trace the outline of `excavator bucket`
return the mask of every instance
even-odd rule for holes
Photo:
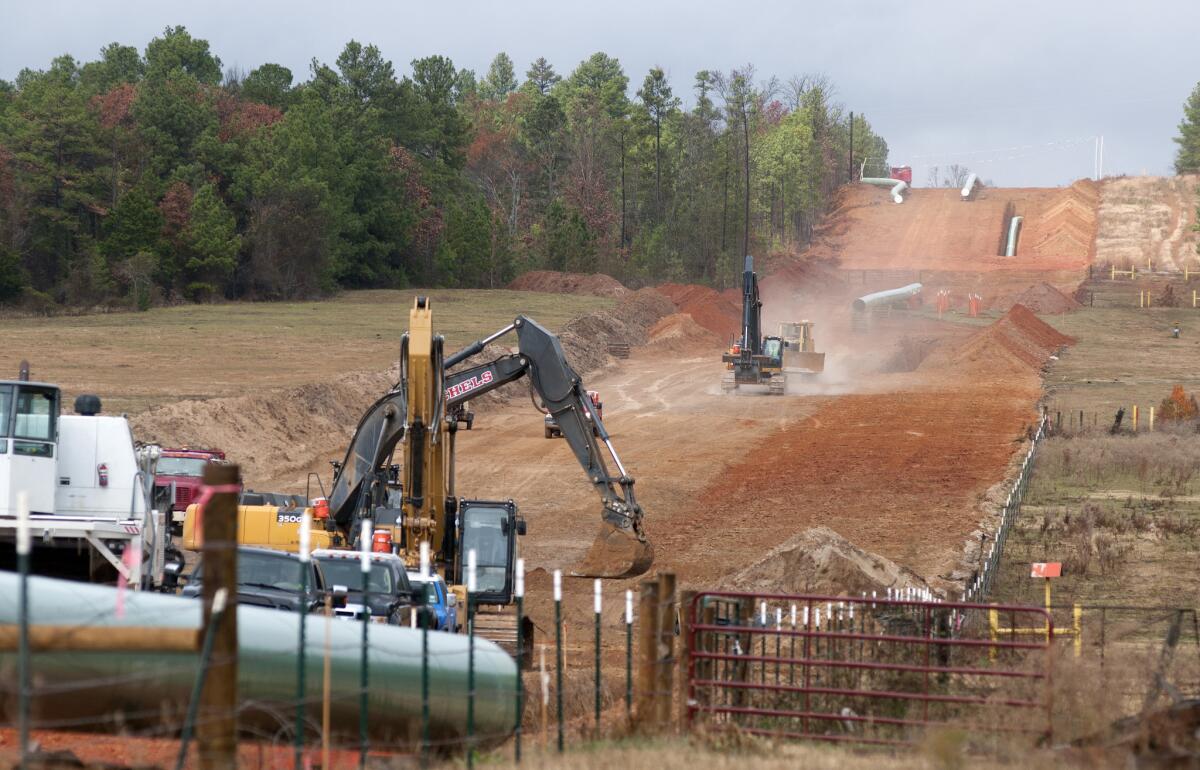
[[[601,524],[600,531],[584,559],[571,570],[572,575],[578,577],[607,578],[615,579],[635,577],[644,573],[650,568],[654,559],[654,550],[652,544],[636,535],[632,530],[619,528],[606,521]]]

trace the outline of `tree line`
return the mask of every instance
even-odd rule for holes
[[[481,76],[439,55],[416,59],[404,75],[373,46],[350,41],[332,65],[313,60],[304,83],[283,65],[267,63],[247,73],[225,68],[206,42],[174,26],[139,50],[116,43],[103,47],[98,60],[81,64],[65,54],[44,70],[23,69],[11,84],[0,79],[0,302],[37,306],[113,304],[145,308],[160,302],[310,297],[348,288],[405,286],[497,287],[529,268],[609,273],[630,283],[675,280],[721,284],[734,280],[742,254],[787,251],[806,243],[839,187],[854,175],[849,155],[886,167],[887,146],[861,115],[848,116],[827,77],[760,78],[752,66],[695,74],[687,108],[658,66],[633,85],[616,58],[596,52],[563,77],[542,57],[532,63],[521,80],[510,57],[500,52]]]

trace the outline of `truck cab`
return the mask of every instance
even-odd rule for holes
[[[162,525],[151,516],[149,473],[157,456],[157,447],[135,448],[129,425],[125,417],[100,415],[100,398],[84,394],[75,399],[75,414],[60,415],[61,391],[57,385],[21,380],[0,380],[0,542],[15,542],[20,494],[26,497],[34,539],[33,568],[39,574],[104,582],[112,581],[119,575],[138,588],[144,573],[161,574],[168,547]],[[131,568],[138,560],[121,558],[131,544],[146,556],[145,568]],[[12,548],[0,548],[0,568],[9,568],[16,557]]]
[[[181,524],[188,505],[197,500],[203,485],[204,468],[211,463],[219,463],[225,461],[225,452],[215,449],[195,449],[184,447],[182,448],[163,448],[156,470],[155,479],[155,499],[169,502],[169,507],[173,523]]]
[[[30,512],[40,514],[55,514],[57,487],[60,389],[56,386],[44,383],[0,380],[0,517],[15,517],[17,513],[17,494],[26,493]]]

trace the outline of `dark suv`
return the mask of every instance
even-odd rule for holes
[[[267,548],[240,546],[238,550],[238,601],[239,605],[256,606],[297,611],[302,602],[308,612],[323,611],[326,596],[331,588],[319,563],[311,559],[306,566],[308,570],[304,595],[300,593],[300,560],[297,554]],[[180,593],[185,597],[200,597],[203,578],[203,564],[199,564]]]
[[[368,584],[368,598],[370,617],[375,621],[396,625],[409,623],[409,610],[414,604],[413,587],[408,579],[403,559],[392,553],[371,553],[370,557],[371,565]],[[336,612],[339,617],[362,618],[362,586],[361,553],[351,550],[319,549],[313,552],[313,560],[319,563],[327,579],[333,584],[346,588],[346,605]]]

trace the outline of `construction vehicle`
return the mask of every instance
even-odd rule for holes
[[[172,523],[181,523],[187,507],[194,501],[198,499],[203,485],[203,475],[205,467],[210,463],[225,462],[225,453],[217,449],[197,449],[186,447],[179,448],[162,448],[154,479],[156,497],[167,500],[163,507],[169,510]]]
[[[544,435],[546,439],[550,439],[558,437],[562,437],[562,432],[553,414],[547,411],[544,416]],[[588,390],[587,395],[591,402],[595,413],[600,419],[603,419],[603,404],[599,392],[594,390]],[[599,435],[598,428],[593,424],[592,429],[595,436]]]
[[[813,375],[820,374],[824,369],[825,354],[816,352],[816,347],[813,331],[814,322],[806,320],[796,322],[784,322],[779,325],[779,336],[785,341],[784,369],[787,374]]]
[[[643,513],[633,494],[633,481],[622,464],[578,374],[568,364],[558,339],[530,318],[519,316],[503,329],[446,358],[441,335],[433,335],[430,301],[418,296],[411,311],[409,331],[401,338],[400,381],[372,405],[361,419],[343,461],[335,465],[335,477],[327,497],[306,511],[321,525],[311,536],[313,548],[357,547],[364,520],[373,521],[373,548],[398,553],[412,568],[418,565],[420,544],[428,543],[434,565],[461,600],[465,595],[465,555],[476,550],[478,589],[473,598],[476,605],[508,606],[513,597],[517,537],[526,531],[514,501],[471,500],[457,496],[455,485],[455,438],[460,422],[454,417],[456,405],[527,376],[532,390],[555,421],[603,503],[601,532],[575,575],[601,577],[632,577],[648,570],[654,554],[642,527]],[[299,542],[298,526],[305,511],[285,506],[239,506],[241,543],[296,550]],[[457,372],[451,370],[497,339],[515,330],[519,351]],[[197,508],[189,508],[183,536],[186,548],[198,547]],[[607,450],[619,475],[614,475],[605,463],[601,445]],[[392,464],[398,450],[401,462]]]
[[[742,279],[742,291],[743,307],[740,339],[735,341],[721,358],[727,369],[722,381],[722,391],[734,390],[743,385],[767,385],[769,394],[782,396],[786,391],[787,382],[784,367],[784,351],[787,345],[784,339],[778,336],[762,336],[761,310],[762,306],[752,256],[746,255]]]
[[[75,399],[75,415],[60,415],[61,390],[58,386],[29,380],[28,364],[22,363],[20,379],[0,381],[0,569],[15,569],[15,548],[22,492],[27,505],[28,523],[33,536],[31,565],[37,574],[96,582],[122,581],[132,589],[155,588],[169,581],[183,566],[182,556],[171,544],[166,514],[155,509],[153,479],[160,448],[153,445],[136,447],[126,417],[101,415],[100,398],[83,394]]]

